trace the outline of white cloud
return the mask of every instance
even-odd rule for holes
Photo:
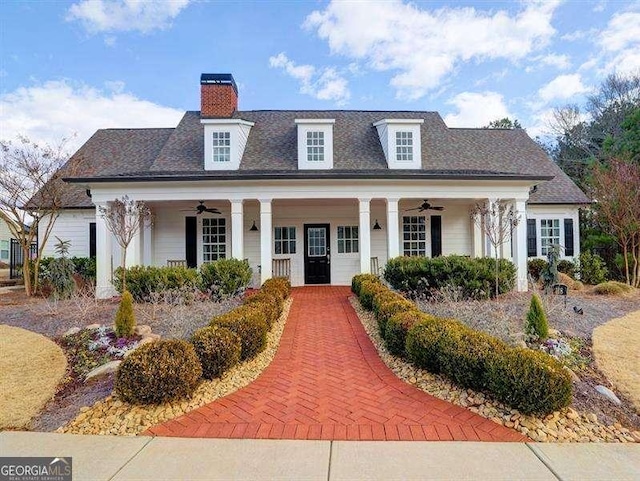
[[[63,80],[51,81],[30,87],[21,87],[12,92],[0,95],[0,121],[3,138],[10,139],[21,133],[35,141],[56,144],[63,138],[77,134],[67,146],[72,150],[79,148],[97,129],[106,128],[174,127],[185,112],[140,99],[124,91],[124,84],[120,82],[110,82],[105,91],[79,83]]]
[[[347,80],[333,67],[329,67],[318,69],[312,65],[296,65],[295,62],[289,59],[283,51],[277,55],[269,58],[269,67],[282,69],[290,76],[300,82],[300,92],[318,99],[323,100],[335,101],[338,105],[344,104],[350,97],[350,93]]]
[[[630,11],[613,15],[606,28],[601,34],[599,38],[599,43],[604,52],[602,56],[605,61],[605,65],[604,69],[606,73],[617,72],[622,74],[629,73],[634,73],[640,70],[640,12],[634,12]]]
[[[489,124],[489,122],[507,117],[513,118],[504,102],[503,96],[496,92],[487,91],[482,93],[470,92],[463,92],[450,99],[447,104],[453,105],[457,109],[457,113],[450,113],[444,117],[445,123],[450,127],[481,127]]]
[[[496,59],[519,60],[544,47],[555,33],[550,21],[558,2],[530,1],[520,12],[512,15],[503,10],[489,13],[470,8],[443,8],[431,10],[397,0],[385,2],[342,2],[333,0],[324,10],[313,11],[305,20],[304,27],[317,31],[317,35],[328,42],[332,53],[361,61],[374,70],[395,72],[391,82],[400,98],[416,99],[437,88],[452,71],[462,62]]]
[[[551,66],[555,67],[562,70],[570,67],[571,65],[570,57],[567,55],[553,54],[549,54],[539,58],[539,62],[544,65]]]
[[[67,21],[79,21],[89,33],[95,33],[121,31],[138,31],[144,33],[148,33],[154,30],[168,28],[175,17],[189,4],[190,0],[82,0],[70,6],[66,17]],[[107,45],[114,42],[108,39]]]
[[[566,100],[576,95],[585,93],[589,90],[584,85],[580,74],[567,74],[558,76],[546,85],[539,89],[538,94],[541,101],[545,104],[547,104],[552,101],[562,100]]]

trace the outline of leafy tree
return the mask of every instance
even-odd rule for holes
[[[606,138],[603,145],[605,154],[612,157],[621,156],[626,157],[630,162],[640,163],[640,106],[638,106],[627,115],[621,124],[621,131],[617,139],[610,135]]]
[[[522,127],[519,121],[516,119],[512,121],[510,118],[506,117],[505,118],[494,120],[487,125],[482,128],[497,129],[521,129]]]

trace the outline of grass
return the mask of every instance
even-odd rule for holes
[[[30,421],[55,394],[57,386],[64,376],[67,364],[66,359],[60,347],[42,335],[18,328],[0,324],[0,395],[0,429],[11,428],[25,428]]]
[[[636,409],[640,412],[640,372],[637,368],[638,364],[638,354],[640,350],[640,311],[635,311],[596,328],[593,333],[593,350],[598,367],[616,387],[630,398]]]
[[[600,295],[620,295],[625,294],[631,292],[633,288],[626,284],[620,282],[614,281],[609,281],[596,285],[594,288],[594,293]]]

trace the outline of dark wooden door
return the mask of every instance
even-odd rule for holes
[[[304,255],[305,267],[305,284],[330,284],[330,228],[329,224],[304,224],[305,246],[305,251]]]

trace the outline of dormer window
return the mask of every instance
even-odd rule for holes
[[[334,119],[296,119],[298,144],[298,168],[302,170],[321,170],[333,168],[333,129]]]
[[[396,131],[396,158],[398,162],[413,162],[413,133],[410,131]]]
[[[377,130],[382,148],[386,158],[389,169],[422,169],[421,136],[421,124],[425,123],[423,119],[384,119],[373,124]]]
[[[230,162],[231,158],[231,136],[230,132],[212,132],[212,148],[213,162]]]
[[[238,170],[246,145],[250,130],[254,123],[239,119],[201,119],[201,123],[204,127],[204,166],[205,170]]]

